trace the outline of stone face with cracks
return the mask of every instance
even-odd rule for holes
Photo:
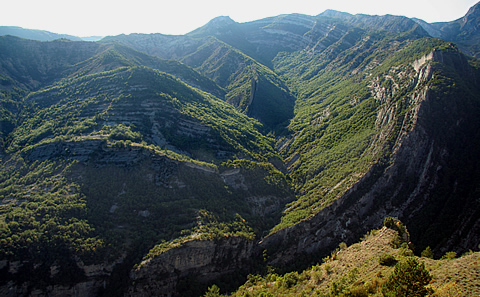
[[[244,238],[238,237],[231,237],[214,241],[189,240],[183,243],[178,247],[169,250],[151,259],[142,262],[139,266],[131,272],[130,277],[134,284],[130,288],[126,296],[178,296],[177,286],[179,281],[189,276],[193,276],[199,281],[203,283],[214,280],[223,275],[236,272],[242,269],[247,269],[251,262],[251,257],[253,253],[254,242]]]

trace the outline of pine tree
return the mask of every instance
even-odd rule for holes
[[[394,270],[382,287],[382,292],[385,297],[423,297],[430,293],[430,289],[426,288],[432,278],[428,271],[425,268],[424,264],[419,262],[414,258],[408,258],[404,261],[397,263]]]

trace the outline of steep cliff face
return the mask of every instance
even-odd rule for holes
[[[340,198],[311,218],[292,227],[283,229],[265,238],[259,246],[279,252],[273,254],[272,263],[292,262],[300,254],[325,254],[341,241],[352,242],[367,231],[380,226],[386,216],[397,216],[409,225],[413,241],[421,247],[429,245],[436,247],[439,254],[452,249],[461,252],[478,239],[480,223],[478,218],[478,188],[472,192],[463,190],[479,181],[478,168],[470,161],[479,158],[478,150],[474,149],[479,140],[477,115],[479,104],[478,91],[468,92],[462,87],[451,91],[437,82],[446,79],[444,69],[457,69],[459,77],[467,78],[474,90],[478,90],[477,74],[469,66],[464,56],[456,50],[446,51],[435,51],[414,62],[410,67],[391,69],[393,84],[398,86],[395,80],[402,79],[416,90],[406,98],[409,108],[400,116],[397,111],[399,102],[392,102],[396,87],[386,89],[377,84],[376,78],[371,79],[370,90],[377,101],[384,102],[377,112],[376,124],[377,136],[371,141],[371,151],[387,149],[393,151],[389,159],[374,166]],[[454,215],[463,218],[446,224]],[[464,223],[471,228],[467,232]]]
[[[462,54],[455,50],[435,50],[406,65],[395,66],[378,76],[371,78],[368,86],[372,96],[378,104],[375,122],[376,133],[366,150],[369,154],[376,155],[383,151],[391,152],[386,160],[380,160],[359,178],[340,198],[310,218],[290,227],[274,232],[257,243],[250,243],[253,247],[246,249],[242,248],[238,258],[257,257],[266,251],[270,265],[292,264],[305,255],[318,258],[327,254],[342,241],[349,243],[357,241],[364,233],[381,225],[386,216],[398,217],[412,224],[412,241],[422,247],[430,245],[442,253],[455,247],[459,253],[463,246],[470,246],[477,238],[479,222],[476,212],[478,202],[476,193],[460,193],[459,188],[478,179],[478,171],[464,163],[478,154],[471,143],[465,139],[465,145],[457,146],[457,136],[462,135],[476,138],[472,143],[478,142],[478,134],[471,134],[470,125],[479,125],[471,109],[477,110],[480,102],[474,92],[446,98],[445,91],[437,81],[445,78],[441,69],[454,67],[460,76],[469,78],[472,84],[476,84],[476,74]],[[178,293],[176,287],[189,270],[194,275],[206,275],[200,281],[205,283],[229,272],[231,268],[223,266],[212,255],[214,242],[182,245],[150,260],[132,272],[131,276],[135,283],[130,289],[130,294],[148,294],[161,291],[165,295]],[[442,224],[453,212],[465,218],[456,225],[460,230],[454,231],[446,226],[443,234],[434,237],[428,230]],[[223,180],[232,187],[241,189],[245,186],[240,172],[235,170],[222,173]],[[261,205],[265,201],[258,197],[250,200],[252,205],[259,204],[259,208],[252,211],[263,213],[269,210]],[[446,176],[453,166],[461,168],[453,180]],[[216,275],[207,263],[214,263],[221,268]],[[463,237],[465,228],[463,224],[469,225],[468,239]],[[399,101],[399,93],[409,90],[408,95]],[[184,259],[187,263],[178,264],[173,256]],[[458,154],[468,156],[455,160],[450,156]],[[236,261],[240,270],[246,267]],[[459,95],[456,89],[449,94]],[[445,234],[453,235],[446,240]],[[474,176],[467,176],[474,171]]]
[[[22,296],[53,296],[57,297],[66,296],[98,296],[100,291],[105,288],[108,277],[111,275],[115,265],[121,263],[123,259],[120,259],[113,263],[107,263],[91,265],[86,265],[82,262],[78,261],[73,269],[78,273],[82,274],[83,279],[73,284],[63,284],[58,280],[63,277],[57,265],[53,265],[49,267],[47,275],[41,276],[45,279],[50,278],[58,279],[56,284],[46,284],[39,286],[31,280],[26,280],[22,283],[17,282],[25,275],[25,271],[31,270],[30,263],[24,263],[17,261],[2,261],[0,269],[9,274],[17,276],[18,279],[10,280],[5,284],[0,285],[0,292],[1,296],[9,297]]]
[[[141,262],[138,267],[131,272],[130,278],[134,283],[130,288],[126,296],[182,296],[181,289],[179,283],[188,279],[189,282],[197,281],[201,283],[207,283],[229,274],[235,273],[239,274],[242,270],[247,271],[252,264],[251,258],[254,245],[254,242],[240,237],[233,237],[215,241],[207,241],[193,240],[182,243],[180,246],[169,250],[154,258]]]
[[[8,151],[1,155],[0,221],[1,289],[7,295],[33,294],[98,296],[110,292],[121,294],[130,268],[158,242],[179,237],[181,232],[194,228],[199,211],[206,209],[227,221],[238,215],[254,221],[259,230],[270,228],[286,202],[292,200],[293,195],[284,176],[266,159],[279,160],[272,145],[273,139],[260,133],[262,125],[215,96],[216,91],[223,92],[213,81],[180,62],[167,62],[121,46],[79,43],[80,47],[74,49],[71,42],[42,43],[17,39],[9,44],[6,40],[10,37],[1,37],[0,44],[10,56],[1,63],[0,73],[18,84],[29,96],[20,97],[15,115],[15,127],[8,129],[8,141],[1,142]],[[177,77],[206,86],[213,94],[189,86]],[[251,154],[246,162],[221,164],[234,156],[245,157]],[[157,70],[161,69],[176,72],[176,77]],[[53,50],[57,47],[59,57],[55,63]],[[27,58],[34,59],[41,56],[35,63],[29,63]],[[264,147],[255,152],[251,145]]]

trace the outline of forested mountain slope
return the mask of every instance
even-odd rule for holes
[[[169,36],[158,34],[145,35],[140,33],[139,35],[117,36],[102,39],[107,42],[118,42],[159,57],[178,60],[188,65],[214,81],[226,91],[225,100],[242,112],[261,121],[270,130],[280,130],[288,124],[288,120],[293,116],[294,98],[282,79],[274,72],[237,49],[223,42],[212,36],[193,37],[187,36]]]
[[[119,46],[79,43],[71,48],[88,47],[84,59],[64,57],[70,42],[60,41],[45,43],[5,37],[12,40],[4,45],[13,48],[9,60],[5,57],[2,72],[6,82],[1,103],[10,125],[3,127],[1,187],[2,207],[1,247],[3,282],[5,293],[11,288],[19,294],[30,294],[35,288],[48,292],[67,292],[78,290],[84,295],[111,294],[111,290],[122,290],[127,283],[120,281],[128,276],[128,271],[157,242],[173,239],[194,230],[203,215],[216,218],[218,222],[202,229],[205,234],[224,232],[218,225],[223,224],[233,233],[249,238],[273,226],[285,203],[293,199],[286,177],[268,161],[280,164],[280,159],[273,146],[275,140],[260,133],[261,124],[237,111],[233,106],[216,97],[223,89],[191,68],[175,61],[166,61]],[[172,75],[159,71],[160,67],[212,92],[211,94],[188,85]],[[27,63],[22,55],[33,58],[37,63]],[[55,72],[52,67],[53,54],[57,56]],[[10,67],[17,59],[25,64]],[[24,289],[16,286],[26,282],[30,285]],[[107,291],[99,290],[108,282]]]
[[[479,211],[480,75],[478,60],[465,55],[457,44],[432,37],[430,28],[404,17],[353,15],[328,10],[318,16],[284,15],[241,24],[221,16],[183,37],[158,34],[134,34],[109,37],[95,43],[61,40],[42,42],[7,36],[0,37],[0,163],[0,249],[1,296],[56,295],[108,296],[201,295],[209,284],[220,283],[223,289],[235,290],[249,273],[267,272],[269,266],[286,270],[304,268],[330,253],[340,242],[355,243],[364,233],[381,225],[386,216],[398,217],[408,225],[412,239],[420,250],[430,245],[437,256],[453,250],[459,253],[478,248],[480,229]],[[465,40],[476,34],[475,27],[464,26]],[[471,23],[477,20],[475,7],[465,16]]]
[[[478,157],[478,121],[475,115],[479,109],[478,70],[469,66],[467,59],[452,45],[431,48],[422,54],[423,50],[403,61],[405,51],[412,52],[421,43],[423,48],[425,40],[420,40],[399,51],[380,66],[381,71],[367,76],[367,82],[354,77],[336,93],[331,90],[343,85],[333,85],[318,96],[326,99],[316,103],[318,107],[312,111],[312,105],[307,103],[292,122],[298,125],[298,132],[282,143],[296,189],[305,194],[290,205],[277,229],[283,228],[303,218],[310,218],[290,228],[278,231],[264,241],[267,246],[280,244],[298,232],[305,240],[296,244],[288,244],[288,249],[314,251],[324,248],[328,250],[332,240],[340,235],[347,242],[359,236],[353,231],[376,225],[386,215],[396,216],[409,223],[412,236],[420,247],[435,246],[438,252],[463,247],[473,246],[477,243],[478,213],[478,169],[475,161]],[[463,228],[467,225],[471,227],[470,232]],[[283,253],[278,261],[286,260]]]

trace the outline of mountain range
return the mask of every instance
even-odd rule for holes
[[[75,36],[66,34],[59,34],[43,30],[33,29],[28,29],[16,26],[0,26],[0,36],[10,35],[32,40],[45,41],[50,41],[58,39],[66,39],[74,41],[97,41],[103,38],[102,36],[98,36],[80,37]]]
[[[429,245],[437,258],[452,250],[458,254],[478,249],[480,238],[480,118],[480,79],[478,37],[479,3],[461,19],[446,23],[431,23],[399,16],[354,15],[330,10],[316,16],[289,14],[239,24],[224,15],[185,35],[137,34],[110,36],[94,42],[43,32],[0,27],[0,57],[0,291],[2,296],[199,296],[212,284],[217,284],[225,291],[236,291],[249,274],[301,270],[318,263],[341,243],[353,244],[365,233],[382,225],[386,217],[394,217],[406,224],[417,255]]]

